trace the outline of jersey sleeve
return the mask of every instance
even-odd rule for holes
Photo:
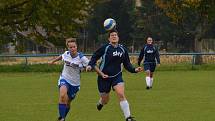
[[[106,46],[104,46],[100,47],[97,51],[96,49],[96,53],[95,51],[91,58],[88,65],[94,68],[96,66],[97,60],[99,60],[104,53],[105,49]]]
[[[138,58],[138,65],[140,66],[142,60],[144,56],[144,48],[145,48],[144,46],[141,50],[141,51]]]
[[[65,60],[66,56],[70,53],[69,51],[65,51],[64,53],[59,56],[62,56],[62,61]]]
[[[130,60],[128,53],[126,49],[123,50],[125,50],[124,55],[123,64],[126,70],[127,70],[132,73],[136,73],[135,69],[131,63]]]
[[[82,64],[85,68],[88,64],[89,62],[89,59],[85,56],[84,55],[81,59]]]
[[[156,46],[155,57],[156,59],[158,64],[160,64],[160,56],[158,48]]]

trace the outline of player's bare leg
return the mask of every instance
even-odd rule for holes
[[[124,92],[124,83],[121,83],[117,84],[115,87],[114,85],[114,89],[117,95],[118,99],[120,103],[121,110],[123,111],[126,121],[135,121],[133,117],[131,117],[129,105],[128,101],[126,99]]]
[[[57,119],[60,121],[64,121],[66,116],[66,112],[68,104],[69,98],[67,94],[67,87],[64,85],[63,84],[60,88],[59,104],[59,111],[60,117]]]
[[[109,99],[109,93],[101,93],[100,95],[100,99],[98,103],[97,104],[97,109],[100,111],[104,105],[108,103]]]
[[[153,82],[153,72],[151,72],[150,75],[150,88],[152,88]]]
[[[147,84],[146,88],[147,90],[150,89],[150,81],[151,83],[150,74],[151,74],[150,70],[146,70],[145,73],[146,71],[146,86]]]

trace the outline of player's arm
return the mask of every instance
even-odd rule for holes
[[[130,61],[130,60],[127,50],[125,50],[125,53],[123,54],[125,54],[123,62],[123,64],[126,70],[127,70],[132,73],[136,73],[142,71],[142,68],[140,67],[134,68]]]
[[[138,58],[138,65],[140,66],[142,60],[144,56],[144,46],[141,50],[141,51]]]
[[[86,67],[88,65],[89,61],[89,59],[85,56],[84,55],[81,59],[81,60],[83,67]]]
[[[98,75],[102,76],[102,78],[108,78],[108,75],[104,74],[96,65],[94,68]]]
[[[104,46],[100,48],[92,55],[92,56],[89,62],[87,67],[86,68],[87,71],[89,71],[94,68],[95,68],[97,61],[97,60],[101,59],[100,58],[104,53],[105,46]]]
[[[157,64],[161,65],[160,64],[160,55],[158,49],[156,47],[155,57],[157,61]]]
[[[49,62],[47,63],[52,64],[53,64],[58,61],[61,60],[62,60],[62,55],[58,56],[57,58],[55,58]]]

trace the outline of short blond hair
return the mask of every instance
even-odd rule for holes
[[[71,38],[73,37],[65,39],[66,41],[66,45],[68,48],[68,43],[69,43],[73,42],[77,44],[76,38]]]

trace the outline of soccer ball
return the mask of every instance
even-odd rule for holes
[[[116,26],[116,21],[114,19],[110,18],[106,19],[104,22],[104,26],[105,30],[109,31],[115,28]]]

